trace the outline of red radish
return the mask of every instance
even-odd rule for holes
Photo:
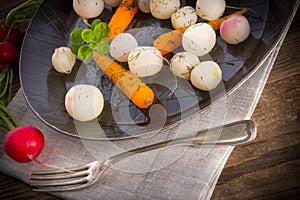
[[[0,42],[4,41],[7,35],[8,31],[2,24],[0,27]]]
[[[40,161],[37,158],[43,149],[45,144],[44,136],[42,132],[38,129],[32,126],[20,126],[16,128],[14,128],[8,132],[4,139],[4,150],[7,155],[14,160],[21,163],[26,163],[32,161],[33,161],[42,166],[57,169],[64,170],[67,172],[73,172],[67,169],[62,168],[57,166],[47,164]]]
[[[246,40],[250,33],[250,25],[247,19],[247,18],[242,15],[233,15],[221,23],[220,28],[220,32],[221,38],[225,41],[230,44],[237,44]]]
[[[0,67],[1,65],[12,64],[17,64],[19,57],[20,52],[19,51],[16,47],[11,44],[7,42],[1,42],[0,45]]]
[[[36,128],[32,126],[21,126],[16,128],[15,128],[8,132],[4,140],[4,150],[8,156],[9,156],[16,161],[22,163],[29,162],[33,160],[37,162],[37,163],[41,163],[35,159],[40,153],[42,150],[44,146],[44,137],[41,131]]]
[[[15,27],[13,27],[10,31],[6,28],[5,27],[4,25],[0,25],[0,42],[5,42],[5,41],[10,43],[14,45],[18,45],[22,39],[22,34],[19,28]]]

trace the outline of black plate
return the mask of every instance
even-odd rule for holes
[[[154,77],[143,79],[154,91],[156,96],[155,103],[149,118],[149,110],[138,109],[119,91],[93,62],[83,63],[78,60],[71,74],[60,74],[53,69],[51,62],[51,57],[55,48],[70,45],[69,35],[73,28],[86,26],[73,10],[72,5],[72,0],[45,0],[36,14],[30,25],[24,40],[21,56],[20,67],[21,84],[28,103],[40,119],[50,126],[66,134],[94,139],[119,139],[132,137],[151,132],[161,128],[168,128],[179,123],[180,121],[189,119],[190,116],[201,112],[220,99],[237,88],[258,69],[263,61],[275,46],[293,13],[297,3],[296,1],[266,0],[237,0],[227,1],[227,5],[239,7],[249,7],[256,13],[248,11],[245,15],[249,20],[251,27],[251,34],[247,40],[237,45],[228,45],[222,40],[217,31],[217,44],[209,55],[199,59],[204,60],[209,57],[219,63],[223,73],[223,83],[210,93],[197,90],[187,81],[178,78],[176,92],[170,95],[176,84],[174,77],[167,67]],[[98,119],[90,122],[81,123],[73,120],[67,113],[64,106],[64,98],[67,91],[71,86],[80,83],[94,84],[103,92],[105,99],[105,109]],[[130,25],[129,30],[134,33],[140,45],[146,45],[151,44],[151,39],[164,30],[171,28],[170,20],[156,20],[149,14],[145,14],[139,11]],[[106,8],[100,17],[103,21],[108,22],[113,13],[114,9]],[[195,6],[195,1],[181,1],[181,5],[190,5]],[[236,11],[231,9],[225,9],[227,14]]]

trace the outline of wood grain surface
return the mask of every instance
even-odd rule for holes
[[[300,103],[300,33],[300,16],[298,11],[295,17],[277,58],[260,100],[252,117],[257,126],[258,134],[256,139],[252,143],[235,148],[228,161],[219,179],[212,196],[212,200],[223,199],[221,200],[246,199],[299,199],[300,195]],[[51,200],[58,200],[59,198],[43,193],[33,192],[28,185],[20,181],[0,173],[0,199],[28,199]]]
[[[300,15],[298,11],[295,17],[287,36],[280,50],[259,102],[252,117],[257,126],[258,134],[254,142],[244,146],[236,147],[229,159],[219,179],[211,199],[300,199],[300,49]]]

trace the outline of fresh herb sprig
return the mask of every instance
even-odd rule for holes
[[[91,59],[92,55],[92,51],[95,50],[99,52],[99,53],[106,54],[109,52],[110,41],[107,37],[110,31],[109,27],[108,27],[107,23],[103,22],[99,19],[96,19],[92,22],[90,27],[85,29],[77,28],[72,31],[70,35],[71,47],[70,47],[73,53],[77,55],[83,61],[88,61]]]

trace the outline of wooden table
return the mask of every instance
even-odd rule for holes
[[[257,138],[250,144],[235,148],[226,165],[220,177],[213,195],[212,199],[299,199],[300,195],[300,49],[300,13],[298,12],[295,17],[287,36],[281,48],[259,102],[252,117],[257,126],[258,132]]]
[[[299,11],[295,17],[287,36],[282,46],[271,73],[260,100],[252,117],[257,126],[258,132],[257,138],[252,143],[235,148],[228,161],[220,177],[213,194],[212,200],[219,199],[229,200],[236,199],[298,199],[300,195],[300,89],[300,29],[299,25],[300,19]],[[0,199],[23,199],[56,200],[59,198],[43,193],[33,192],[28,185],[20,181],[0,173]]]

